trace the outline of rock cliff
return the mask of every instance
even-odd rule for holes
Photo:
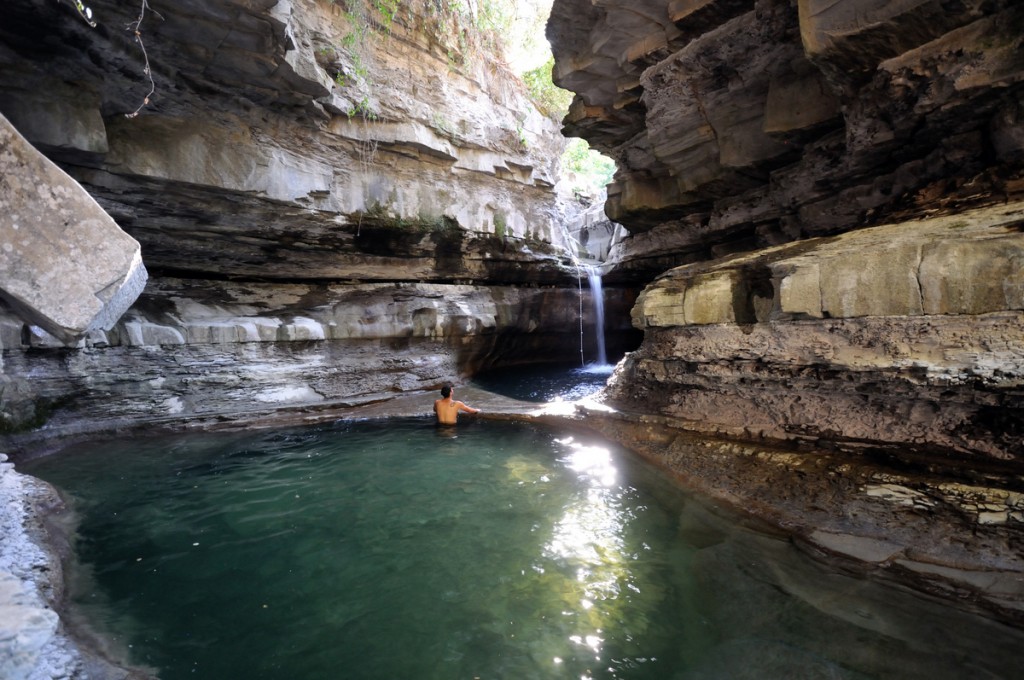
[[[816,553],[857,559],[873,569],[976,604],[1018,622],[1024,619],[1020,538],[1024,528],[1022,418],[1024,212],[1024,7],[1009,1],[647,0],[640,2],[557,0],[547,30],[556,56],[555,81],[577,93],[564,127],[619,161],[605,212],[630,232],[612,251],[612,278],[650,282],[633,309],[633,324],[644,331],[644,343],[618,366],[603,399],[614,412],[588,418],[594,426],[667,466],[691,485],[792,529]],[[741,443],[715,444],[692,438],[695,432]]]
[[[101,238],[111,252],[142,259],[152,278],[139,301],[113,329],[132,296],[104,324],[46,323],[16,304],[0,311],[6,387],[0,402],[4,427],[21,429],[85,417],[115,422],[238,409],[247,404],[307,405],[430,386],[483,367],[537,359],[573,361],[579,354],[579,292],[574,243],[563,234],[569,208],[555,189],[562,141],[556,122],[539,113],[508,66],[492,54],[487,35],[459,3],[405,2],[391,6],[353,0],[219,0],[215,2],[90,2],[88,21],[68,2],[33,0],[8,8],[0,32],[0,112],[31,144],[82,186],[137,246],[120,250]],[[52,247],[20,263],[71,263],[101,279],[92,262],[53,225],[39,241]],[[186,378],[162,383],[140,378],[180,372],[171,356],[199,355],[192,369],[205,371],[203,398]],[[68,279],[49,270],[33,301],[59,300]],[[636,292],[612,290],[611,305],[619,304],[620,337],[631,337],[627,312]],[[323,380],[321,364],[329,355],[332,370],[377,376],[379,380]],[[240,392],[229,373],[252,375],[257,395]],[[25,187],[49,182],[41,173],[25,171],[17,180]],[[363,356],[346,369],[347,351]],[[230,388],[213,387],[220,373]]]
[[[673,265],[884,222],[959,210],[1019,196],[1024,188],[1020,168],[1024,147],[1021,136],[1024,12],[1014,1],[941,2],[937,0],[824,2],[812,0],[732,0],[613,2],[593,3],[570,0],[556,2],[548,31],[556,56],[555,81],[578,93],[566,122],[567,133],[584,137],[618,161],[619,170],[606,207],[611,218],[627,226],[632,236],[621,245],[619,277],[651,277]]]

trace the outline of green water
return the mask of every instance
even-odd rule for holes
[[[442,430],[422,418],[281,431],[108,442],[35,464],[26,470],[62,488],[78,515],[76,607],[134,663],[155,669],[163,679],[312,679],[751,678],[1013,678],[1022,639],[1020,633],[852,576],[823,571],[780,537],[767,535],[689,497],[633,456],[598,442],[568,441],[566,436],[528,425],[478,421]]]

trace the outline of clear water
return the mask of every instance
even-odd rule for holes
[[[1017,673],[1021,633],[869,581],[823,570],[780,537],[766,534],[681,492],[658,472],[624,452],[597,442],[574,441],[531,425],[480,421],[442,429],[421,418],[282,431],[110,442],[32,465],[29,471],[59,486],[81,518],[76,550],[81,564],[74,596],[79,608],[137,664],[153,667],[163,679],[435,679],[628,678],[632,679],[841,678],[1008,678]]]
[[[505,368],[477,375],[472,380],[473,384],[486,390],[512,398],[524,401],[543,403],[559,400],[574,401],[590,396],[604,387],[614,367],[606,364],[590,364],[585,366],[557,367],[546,365]]]

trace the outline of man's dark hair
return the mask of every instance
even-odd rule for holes
[[[444,384],[441,389],[441,394],[443,398],[447,398],[451,395],[452,391],[452,386],[449,384]]]

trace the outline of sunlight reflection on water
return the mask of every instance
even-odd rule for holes
[[[404,419],[287,431],[108,442],[88,452],[36,463],[34,472],[64,489],[80,516],[76,602],[139,662],[160,669],[161,678],[353,679],[548,678],[715,680],[723,678],[880,678],[932,680],[1000,676],[1016,666],[1021,634],[852,576],[823,570],[779,536],[756,533],[727,513],[687,497],[656,471],[613,446],[525,425],[474,421],[447,437],[426,420]]]

